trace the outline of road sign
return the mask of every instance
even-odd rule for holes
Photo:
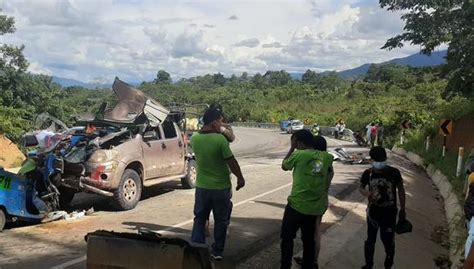
[[[411,124],[408,120],[404,120],[401,124],[401,125],[403,129],[407,129],[411,128]]]
[[[453,124],[451,120],[447,119],[444,119],[440,121],[440,126],[439,133],[442,135],[450,135],[452,132]]]

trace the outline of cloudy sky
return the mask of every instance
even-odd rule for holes
[[[168,71],[174,78],[187,77],[220,72],[228,76],[246,71],[252,74],[269,70],[286,70],[290,72],[303,72],[307,69],[319,71],[348,69],[370,62],[379,62],[398,57],[402,57],[418,52],[420,48],[408,46],[392,51],[380,50],[386,39],[402,31],[403,24],[399,14],[380,9],[377,0],[263,0],[259,1],[201,0],[176,1],[150,0],[0,0],[0,7],[3,13],[15,17],[17,33],[5,35],[2,42],[26,46],[25,53],[30,63],[30,71],[86,81],[111,82],[115,76],[132,81],[152,80],[160,68]]]

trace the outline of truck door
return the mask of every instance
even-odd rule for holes
[[[151,178],[155,178],[160,176],[160,156],[163,155],[162,150],[163,152],[162,145],[162,135],[160,131],[159,127],[148,127],[143,135],[143,140],[142,144],[144,168],[145,172],[145,179]]]
[[[163,172],[167,175],[176,175],[184,173],[185,165],[185,147],[183,139],[179,130],[177,126],[174,122],[166,121],[162,123],[163,138],[162,143],[162,152],[164,156],[162,159],[164,161],[163,166]]]

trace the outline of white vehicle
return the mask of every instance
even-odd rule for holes
[[[286,132],[287,130],[287,133],[291,134],[299,130],[303,130],[304,128],[304,124],[299,120],[292,120],[288,126]]]

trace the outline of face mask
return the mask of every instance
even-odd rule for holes
[[[373,162],[372,164],[373,168],[378,169],[378,170],[382,169],[386,166],[386,162]]]

